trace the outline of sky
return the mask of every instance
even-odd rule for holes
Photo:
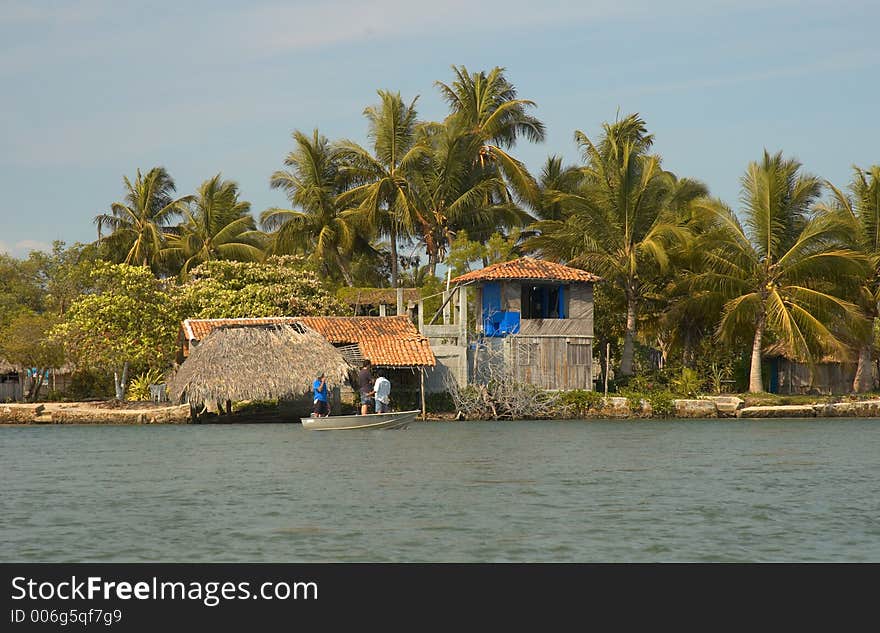
[[[0,250],[20,258],[57,240],[86,242],[96,239],[95,217],[124,196],[122,178],[161,164],[171,173],[182,196],[218,173],[237,182],[256,215],[268,207],[288,206],[284,194],[269,187],[269,178],[293,147],[291,132],[318,129],[329,138],[367,142],[363,108],[378,102],[376,89],[398,90],[407,101],[417,96],[420,118],[440,121],[447,111],[433,82],[453,80],[451,65],[465,65],[471,72],[502,66],[520,96],[538,104],[533,112],[548,128],[544,144],[519,143],[513,151],[536,175],[549,154],[562,155],[568,164],[578,161],[574,130],[597,136],[603,123],[637,111],[646,121],[666,170],[705,182],[713,194],[737,208],[741,173],[766,150],[801,160],[804,170],[842,186],[850,182],[852,165],[880,164],[880,2],[876,0],[609,0],[561,2],[554,0],[386,0],[133,2],[96,0],[59,2],[0,0]]]

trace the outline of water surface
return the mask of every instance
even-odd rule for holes
[[[819,420],[592,422],[418,423],[406,431],[309,432],[294,424],[159,426],[28,426],[0,428],[0,561],[165,561],[188,562],[267,561],[448,561],[453,562],[538,561],[880,561],[880,420]]]

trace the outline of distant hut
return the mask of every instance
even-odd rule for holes
[[[318,374],[323,372],[330,387],[342,384],[346,380],[350,367],[339,351],[318,333],[300,323],[287,324],[222,326],[214,329],[197,344],[190,348],[188,356],[168,383],[168,391],[176,402],[189,402],[193,407],[204,403],[280,399],[294,399],[308,392]]]
[[[855,357],[838,353],[828,354],[816,359],[812,363],[793,354],[782,342],[775,342],[764,348],[763,372],[765,376],[765,387],[769,393],[788,394],[844,394],[852,392],[854,379],[857,369],[857,363]]]

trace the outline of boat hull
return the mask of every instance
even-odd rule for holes
[[[303,428],[309,430],[345,430],[368,429],[403,429],[413,422],[420,411],[414,410],[411,411],[361,415],[332,416],[317,418],[306,417],[302,419]]]

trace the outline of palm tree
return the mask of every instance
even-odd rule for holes
[[[169,238],[167,246],[162,251],[162,260],[180,263],[181,276],[186,277],[191,269],[203,262],[216,260],[261,261],[264,256],[261,240],[263,235],[256,230],[254,219],[250,212],[250,203],[238,199],[239,194],[238,185],[231,180],[222,180],[221,173],[202,183],[184,215],[184,221],[178,228],[179,234]]]
[[[464,66],[452,66],[455,78],[451,86],[439,81],[435,83],[451,110],[450,119],[454,119],[457,125],[474,134],[481,141],[474,156],[481,166],[492,165],[498,169],[508,185],[522,200],[533,203],[537,200],[538,190],[536,182],[522,163],[506,151],[515,145],[517,138],[523,136],[532,142],[542,142],[545,138],[544,124],[535,117],[528,114],[527,109],[536,106],[531,100],[517,99],[517,91],[506,77],[504,68],[496,67],[487,73],[485,71],[469,73]]]
[[[260,221],[265,230],[270,231],[270,254],[308,254],[309,258],[320,265],[329,276],[338,270],[347,285],[354,285],[350,270],[351,252],[358,235],[352,219],[343,215],[344,207],[339,204],[338,196],[346,190],[344,177],[340,172],[338,161],[329,141],[315,129],[311,137],[299,131],[292,133],[297,147],[285,157],[284,164],[291,169],[277,171],[271,175],[270,183],[271,187],[284,190],[295,209],[269,208],[261,214]]]
[[[530,227],[541,234],[526,241],[524,248],[539,252],[546,257],[588,269],[600,275],[625,297],[626,323],[620,370],[622,376],[632,375],[637,321],[640,304],[648,294],[657,292],[657,276],[668,268],[670,247],[685,240],[689,236],[683,218],[685,209],[695,200],[707,194],[705,186],[693,180],[678,179],[670,172],[662,170],[660,156],[648,154],[654,138],[648,134],[644,122],[636,113],[612,124],[603,124],[604,134],[597,146],[581,130],[574,133],[586,164],[579,168],[580,182],[572,192],[558,191],[552,199],[562,205],[560,219],[541,220]],[[574,175],[566,174],[566,182],[570,183]]]
[[[821,194],[822,182],[817,177],[798,173],[802,165],[794,159],[783,159],[781,152],[771,156],[765,151],[761,162],[751,162],[741,181],[742,224],[734,212],[718,200],[703,200],[697,205],[716,226],[704,235],[702,269],[693,272],[685,282],[697,302],[721,298],[723,306],[717,333],[722,340],[731,341],[744,334],[751,334],[752,344],[749,390],[753,393],[763,391],[761,376],[762,346],[766,335],[772,335],[797,359],[810,360],[819,352],[846,350],[833,333],[831,325],[842,320],[857,321],[856,306],[841,297],[847,282],[864,274],[865,256],[844,246],[848,225],[832,214],[812,214],[812,206]]]
[[[831,183],[826,182],[833,195],[830,203],[818,205],[821,211],[837,214],[850,226],[851,246],[862,254],[870,263],[867,275],[861,280],[856,302],[865,318],[865,327],[856,332],[855,343],[859,350],[857,370],[852,388],[856,392],[870,391],[873,385],[872,369],[873,357],[873,325],[880,316],[880,273],[878,269],[880,265],[880,165],[875,165],[866,170],[853,166],[854,174],[849,187],[850,197]]]
[[[416,142],[417,114],[415,107],[417,96],[408,106],[397,93],[379,90],[380,104],[366,108],[364,114],[369,123],[368,135],[372,143],[372,153],[352,141],[346,140],[337,144],[336,149],[344,174],[355,186],[339,196],[337,202],[344,206],[354,206],[347,214],[368,228],[368,233],[376,232],[381,236],[389,238],[391,254],[391,279],[393,287],[397,287],[399,264],[397,252],[399,237],[411,237],[416,231],[416,213],[412,203],[408,175],[425,156],[426,146]]]
[[[144,175],[138,168],[134,184],[127,177],[123,178],[127,192],[124,201],[111,204],[111,213],[97,215],[94,221],[98,226],[99,242],[106,239],[118,254],[118,261],[132,265],[151,266],[155,264],[158,253],[162,250],[165,240],[165,230],[183,211],[185,204],[191,200],[191,195],[173,199],[175,188],[174,181],[163,167],[155,167]],[[105,225],[113,230],[109,236],[102,238],[101,232]]]
[[[521,224],[528,217],[512,200],[496,200],[497,192],[505,186],[497,170],[474,163],[472,158],[482,142],[479,136],[470,131],[462,129],[455,120],[422,128],[423,142],[429,147],[427,158],[409,176],[410,198],[413,209],[418,238],[425,246],[430,274],[436,273],[436,265],[442,261],[450,242],[459,230],[463,229],[476,236],[485,233],[489,227],[494,232],[499,227]]]

